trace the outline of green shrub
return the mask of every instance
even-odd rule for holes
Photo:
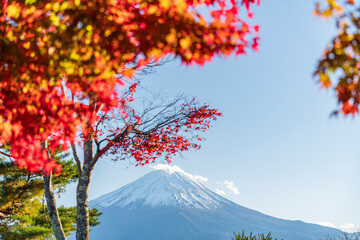
[[[241,234],[239,232],[238,234],[234,233],[235,236],[236,237],[231,240],[278,240],[276,239],[272,239],[270,231],[266,236],[263,234],[253,235],[251,232],[250,235],[247,236],[243,230]]]

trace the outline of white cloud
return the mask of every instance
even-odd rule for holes
[[[215,191],[217,194],[225,196],[223,195],[226,195],[225,191],[221,190],[217,188],[216,187]]]
[[[346,232],[352,232],[356,231],[355,225],[351,223],[348,223],[341,225],[339,229]]]
[[[236,194],[236,195],[240,193],[239,188],[241,188],[233,183],[235,182],[226,180],[222,183],[220,182],[216,182],[218,186],[220,186],[222,189],[217,188],[216,190],[215,188],[215,192],[220,195],[225,195],[226,193],[231,194]],[[226,189],[223,189],[224,187]]]
[[[202,182],[208,182],[208,178],[204,177],[200,175],[192,175],[188,173],[185,173],[188,175],[192,177],[195,181]]]
[[[351,228],[355,228],[355,225],[351,223],[347,223],[342,225],[341,224],[340,228],[345,228],[346,229]]]
[[[226,181],[228,180],[224,181],[224,184],[227,189],[230,190],[231,193],[235,194],[239,194],[240,192],[238,188],[240,187],[236,186],[235,186],[233,181]]]
[[[352,233],[350,232],[355,232],[356,230],[355,225],[351,223],[347,223],[342,225],[339,227],[334,224],[330,222],[324,222],[320,221],[318,222],[314,222],[315,224],[322,225],[322,226],[336,228],[342,231]]]
[[[156,164],[158,165],[149,166],[152,168],[156,170],[163,170],[168,172],[171,174],[175,172],[178,172],[183,174],[188,177],[194,181],[201,182],[207,182],[208,180],[209,179],[200,175],[193,175],[189,173],[186,172],[179,167],[175,165],[161,164]]]
[[[327,227],[338,228],[335,224],[328,222],[319,221],[319,222],[314,223],[320,225]]]

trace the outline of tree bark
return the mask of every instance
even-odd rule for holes
[[[66,236],[64,232],[60,218],[56,204],[56,201],[53,189],[52,182],[52,174],[51,171],[49,175],[45,175],[43,176],[44,184],[44,195],[46,200],[47,208],[51,225],[56,239],[59,240],[66,240]],[[45,151],[47,143],[43,140],[42,145]]]
[[[51,179],[52,178],[51,173],[48,175],[43,176],[44,184],[44,189],[47,207],[50,221],[51,224],[54,232],[55,238],[58,240],[66,240],[66,236],[63,229],[61,222],[56,204],[55,196],[53,190]]]
[[[89,240],[89,220],[88,199],[88,194],[90,185],[90,181],[93,167],[89,165],[92,160],[93,154],[93,144],[92,140],[84,141],[84,162],[79,179],[77,187],[77,221],[76,240]]]
[[[47,213],[45,205],[45,193],[42,197],[42,199],[43,209],[45,222],[47,222]]]

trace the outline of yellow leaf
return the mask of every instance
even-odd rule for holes
[[[159,59],[162,55],[162,51],[160,49],[154,48],[149,52],[149,54],[150,56],[156,59]]]
[[[107,79],[108,79],[116,74],[115,73],[115,72],[108,68],[107,68],[103,71],[102,72],[100,76],[100,78]]]
[[[177,0],[176,2],[175,0],[175,5],[178,12],[181,13],[185,12],[186,8],[187,8],[187,4],[186,4],[185,0]]]
[[[54,12],[58,12],[60,8],[60,4],[57,2],[56,1],[53,5],[53,7],[52,7]]]
[[[11,17],[15,18],[15,19],[19,17],[21,10],[19,7],[13,5],[9,5],[6,10],[7,14],[7,16],[11,18]]]
[[[176,30],[172,28],[170,31],[170,32],[166,37],[166,41],[171,44],[175,42],[176,42],[177,39],[176,34]]]
[[[323,11],[321,14],[322,17],[329,18],[331,15],[332,17],[333,11],[330,9],[326,9],[328,10]]]
[[[86,28],[87,31],[90,32],[92,31],[92,25],[87,25]]]
[[[320,73],[319,78],[320,76],[320,82],[323,88],[324,87],[328,89],[331,85],[331,82],[329,77],[328,75],[324,73]]]
[[[50,17],[51,22],[56,26],[58,26],[60,23],[60,17],[56,15],[52,14]]]
[[[30,8],[26,9],[25,13],[27,14],[25,15],[30,15],[34,13],[36,11],[36,7],[32,6]]]
[[[85,55],[82,56],[82,61],[86,61],[90,59],[92,55],[93,51],[91,47],[89,47],[86,52]]]
[[[152,14],[156,13],[158,11],[158,7],[155,6],[155,5],[151,5],[153,6],[149,7],[148,11],[147,9],[147,14],[151,15]]]
[[[337,0],[328,0],[328,3],[337,11],[342,11],[342,7],[335,1]]]
[[[186,49],[188,49],[190,46],[192,42],[190,37],[189,36],[185,36],[187,37],[183,38],[179,41],[181,48]]]
[[[16,36],[15,38],[12,31],[10,31],[7,33],[7,37],[9,41],[12,41],[16,39]]]
[[[52,8],[52,4],[51,3],[47,3],[45,6],[45,10],[51,10]]]
[[[186,51],[185,54],[184,53],[186,59],[189,60],[191,59],[193,55],[192,54],[190,51]]]
[[[80,58],[80,55],[79,55],[74,51],[72,51],[70,55],[70,59],[77,60],[81,59]]]
[[[164,8],[165,9],[167,9],[171,6],[172,2],[171,0],[159,0],[160,4],[160,6]]]
[[[109,29],[106,29],[104,33],[104,36],[107,37],[113,32]]]
[[[75,0],[74,2],[75,6],[79,6],[81,4],[81,0]]]
[[[68,8],[68,1],[67,3],[66,1],[62,3],[60,7],[61,12],[62,11]]]
[[[23,46],[25,49],[29,49],[30,47],[30,42],[27,42],[23,44]]]

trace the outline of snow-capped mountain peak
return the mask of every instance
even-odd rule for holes
[[[196,208],[205,209],[216,208],[221,206],[229,201],[214,193],[199,182],[199,180],[203,180],[199,176],[195,176],[186,173],[179,168],[173,167],[161,167],[161,165],[156,168],[160,170],[153,171],[133,182],[121,188],[96,199],[90,202],[91,205],[95,207],[105,208],[113,206],[123,207],[133,203],[154,207],[167,207],[174,206]]]
[[[278,239],[297,240],[313,240],[322,239],[327,236],[335,236],[339,234],[339,230],[314,224],[310,224],[299,221],[292,221],[275,218],[247,208],[232,202],[211,191],[199,182],[205,178],[187,173],[175,166],[160,166],[153,171],[133,182],[113,192],[109,193],[90,202],[90,207],[98,208],[103,214],[100,218],[101,225],[91,230],[91,239],[129,239],[138,240],[142,239],[173,240],[228,240],[233,236],[233,232],[242,231],[266,234],[271,231],[272,235]]]

